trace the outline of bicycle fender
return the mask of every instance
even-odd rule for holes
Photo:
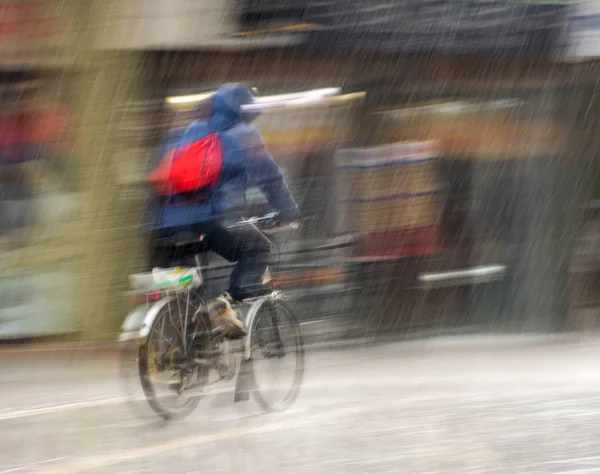
[[[135,339],[144,339],[148,336],[152,324],[160,311],[166,304],[170,298],[166,297],[148,306],[145,304],[139,306],[129,313],[121,327],[121,333],[119,337],[120,342]]]
[[[148,310],[148,306],[145,304],[138,306],[130,312],[128,314],[121,326],[121,333],[127,333],[135,331],[138,331],[143,323],[146,314]]]
[[[258,313],[267,300],[267,298],[262,298],[253,302],[246,316],[246,326],[248,329],[248,334],[244,337],[242,347],[242,364],[247,361],[251,360],[251,341],[254,323],[254,319],[255,320]]]
[[[260,297],[253,302],[246,316],[246,327],[248,328],[248,332],[242,342],[242,362],[251,360],[251,338],[254,325],[254,321],[260,310],[264,304],[280,300],[282,301],[286,301],[286,297],[280,291],[276,291],[265,297]]]

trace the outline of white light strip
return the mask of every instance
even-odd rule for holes
[[[298,104],[313,101],[317,101],[324,98],[336,96],[341,93],[341,88],[322,88],[303,92],[257,97],[254,99],[254,103],[241,107],[245,111],[252,111],[263,110],[271,108],[280,108],[295,102],[296,100]],[[213,96],[216,92],[214,91],[199,94],[167,97],[166,102],[170,104],[186,104],[200,102]]]
[[[308,97],[322,97],[333,96],[337,95],[341,93],[341,88],[325,88],[323,89],[318,89],[301,92],[258,97],[255,98],[255,103],[265,103],[279,101],[287,101],[300,99]]]
[[[199,94],[191,95],[178,96],[168,97],[166,100],[167,103],[172,104],[182,104],[200,102],[209,98],[215,94],[214,90],[213,92],[208,92]]]
[[[492,266],[479,267],[463,270],[438,273],[423,274],[418,277],[421,282],[436,282],[458,278],[479,278],[497,276],[503,275],[505,272],[505,266],[499,265],[490,265]]]
[[[297,93],[285,94],[261,97],[257,97],[253,103],[242,106],[242,110],[246,112],[252,112],[290,107],[297,105],[309,105],[317,103],[323,99],[330,97],[338,96],[341,92],[341,88],[327,88],[323,89],[318,89]]]

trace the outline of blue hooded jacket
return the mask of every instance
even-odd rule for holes
[[[292,220],[300,217],[299,209],[285,181],[282,171],[269,154],[261,136],[251,122],[258,114],[247,114],[241,111],[241,107],[252,102],[254,98],[249,88],[242,84],[228,84],[221,87],[212,98],[210,118],[206,121],[197,121],[184,128],[172,130],[159,149],[158,162],[167,153],[175,148],[201,139],[210,133],[216,132],[220,139],[223,156],[221,175],[210,197],[203,201],[191,202],[179,196],[171,196],[165,199],[154,195],[151,203],[149,222],[153,222],[151,230],[165,230],[182,228],[217,220],[227,216],[241,216],[246,206],[246,192],[248,185],[254,184],[264,193],[272,207],[281,214],[282,220]]]

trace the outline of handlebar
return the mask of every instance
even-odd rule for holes
[[[279,213],[274,212],[261,216],[257,216],[248,218],[233,224],[226,227],[229,229],[233,229],[247,226],[248,224],[253,225],[260,229],[263,232],[275,229],[281,228],[281,224],[282,222]]]
[[[282,226],[280,216],[279,218],[279,213],[274,212],[261,216],[248,218],[227,226],[227,229],[233,229],[245,227],[250,224],[256,226],[261,232],[266,233],[277,230],[288,229],[293,230],[297,229],[297,225],[291,224],[288,226]],[[200,235],[190,238],[175,240],[174,245],[176,247],[186,246],[192,244],[198,244],[204,240],[204,234],[200,234]]]

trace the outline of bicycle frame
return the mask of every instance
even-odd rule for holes
[[[145,341],[149,335],[151,327],[162,308],[167,304],[172,297],[167,295],[149,306],[144,305],[138,307],[129,313],[122,326],[122,331],[119,337],[119,341],[123,342],[137,339],[141,344]],[[247,361],[251,358],[251,338],[255,320],[261,308],[268,302],[284,299],[284,295],[279,291],[273,291],[272,293],[245,301],[250,307],[246,316],[246,325],[248,329],[248,334],[242,339],[242,360]]]

